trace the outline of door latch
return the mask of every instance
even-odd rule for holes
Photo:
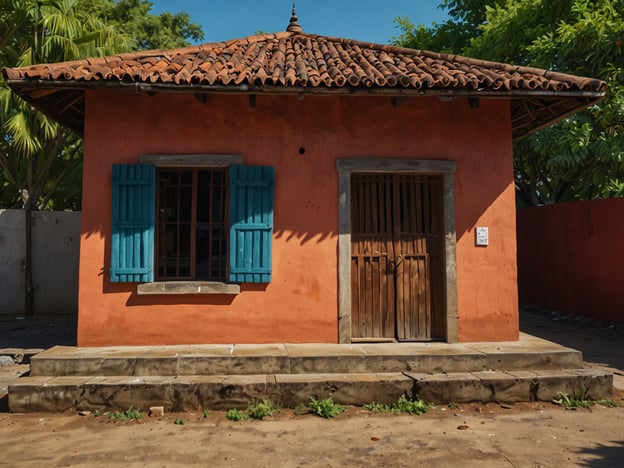
[[[390,259],[388,263],[389,263],[389,271],[391,272],[395,272],[397,267],[398,267],[403,260],[403,256],[401,255],[400,255],[396,257],[395,258],[394,260]]]

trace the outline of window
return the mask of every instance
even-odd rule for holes
[[[227,277],[228,229],[227,202],[228,198],[227,169],[219,168],[207,170],[194,169],[170,170],[158,170],[157,181],[159,199],[157,209],[158,214],[156,235],[158,248],[157,265],[157,280],[192,279],[216,281],[225,281]]]
[[[271,282],[271,255],[273,224],[273,192],[274,176],[272,167],[234,165],[227,168],[162,168],[158,171],[150,164],[133,165],[113,165],[113,212],[110,279],[114,282],[153,282],[155,276],[157,280],[190,280],[248,282]]]

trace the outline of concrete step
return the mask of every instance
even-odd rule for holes
[[[335,373],[381,373],[404,372],[436,373],[447,372],[471,372],[495,370],[551,370],[582,367],[582,355],[578,351],[527,335],[522,335],[519,342],[454,344],[436,343],[332,344],[266,344],[111,347],[87,348],[56,346],[34,356],[30,360],[31,376],[151,376],[218,375],[296,374]]]
[[[548,401],[561,391],[572,395],[584,385],[590,398],[612,398],[612,374],[592,369],[569,369],[538,371],[488,371],[426,374],[409,372],[322,374],[289,374],[142,376],[38,376],[24,377],[9,385],[9,408],[11,412],[60,412],[70,410],[103,410],[135,408],[145,411],[151,406],[164,406],[167,411],[244,408],[251,402],[268,398],[285,407],[294,407],[300,403],[308,403],[310,397],[323,398],[331,395],[336,402],[353,405],[363,405],[374,401],[392,404],[402,395],[414,398],[419,397],[428,402],[443,404],[451,402],[461,403],[474,401],[487,402]]]
[[[15,363],[20,364],[28,364],[31,357],[43,351],[43,349],[37,348],[0,348],[0,357],[8,357],[12,359]]]

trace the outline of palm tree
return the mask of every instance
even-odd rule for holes
[[[90,15],[88,5],[94,0],[0,0],[0,31],[6,31],[0,39],[0,66],[27,66],[39,63],[49,63],[110,54],[131,49],[135,45],[128,37],[117,33],[112,26],[105,25],[100,18]],[[44,209],[49,203],[52,195],[66,175],[78,164],[81,151],[81,143],[78,137],[33,109],[9,90],[4,82],[0,82],[0,120],[3,136],[0,140],[0,167],[4,173],[5,183],[11,186],[25,209]]]

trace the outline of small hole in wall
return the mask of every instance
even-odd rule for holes
[[[298,151],[299,155],[304,155],[306,150],[305,149],[304,147],[300,147]]]

